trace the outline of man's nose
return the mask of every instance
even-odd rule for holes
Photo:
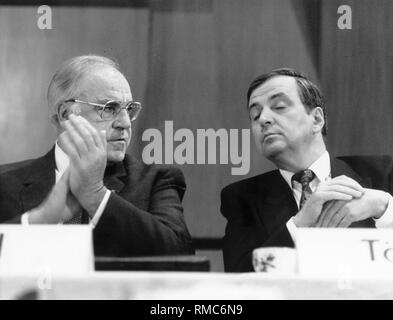
[[[124,109],[123,108],[117,116],[116,119],[113,123],[113,127],[116,128],[127,129],[131,128],[131,123],[128,112]]]
[[[259,116],[258,121],[262,126],[267,126],[271,124],[272,124],[273,120],[273,115],[271,110],[269,109],[271,108],[263,108]]]

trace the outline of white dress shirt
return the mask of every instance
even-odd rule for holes
[[[327,180],[331,178],[331,171],[330,156],[327,150],[307,169],[311,170],[315,173],[315,177],[310,183],[310,188],[313,193],[315,191],[319,183]],[[393,198],[389,193],[389,201],[388,206],[386,210],[382,216],[378,219],[374,219],[376,228],[384,228],[393,227]],[[302,190],[301,184],[295,181],[294,182],[294,187],[292,187],[292,177],[295,173],[285,170],[279,169],[280,173],[284,179],[288,184],[293,191],[293,195],[295,199],[299,208],[299,206]],[[289,219],[286,225],[291,236],[294,242],[296,241],[296,234],[297,228],[293,221],[293,217]]]
[[[69,158],[65,152],[61,149],[56,140],[55,149],[55,158],[56,166],[55,175],[56,183],[58,182],[63,174],[69,166]],[[90,223],[94,228],[98,222],[106,206],[111,193],[108,189],[105,194],[103,199],[94,215],[90,220]],[[29,223],[28,219],[29,213],[28,211],[22,215],[21,220],[21,225],[28,225]]]

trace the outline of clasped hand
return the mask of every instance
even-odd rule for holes
[[[69,120],[63,122],[63,126],[65,130],[59,137],[59,143],[70,159],[70,164],[69,168],[70,172],[69,185],[70,190],[81,205],[90,215],[94,214],[106,191],[103,180],[107,159],[107,154],[106,150],[107,146],[106,135],[105,131],[98,132],[87,120],[80,116],[72,115],[69,116]]]
[[[330,180],[320,183],[315,191],[306,202],[303,207],[293,219],[296,226],[301,227],[347,227],[354,222],[364,220],[371,217],[378,218],[386,211],[389,199],[389,195],[385,192],[377,190],[364,188],[356,181],[346,176],[340,176]]]
[[[105,131],[98,132],[87,120],[80,116],[76,116],[72,114],[62,125],[65,130],[59,135],[58,142],[61,147],[68,156],[70,161],[69,166],[61,178],[52,189],[49,195],[39,207],[32,211],[29,217],[29,223],[60,223],[68,220],[81,211],[83,207],[92,218],[105,194],[106,189],[103,183],[103,178],[106,166],[107,158],[106,148],[107,144]]]

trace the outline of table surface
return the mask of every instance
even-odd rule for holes
[[[0,275],[0,299],[97,299],[143,299],[186,300],[190,299],[201,300],[218,299],[222,300],[241,299],[259,300],[272,299],[393,299],[393,277],[354,278],[316,277],[307,277],[296,275],[279,275],[260,273],[228,274],[220,273],[185,272],[92,272],[78,275],[53,275],[49,274],[31,275]]]

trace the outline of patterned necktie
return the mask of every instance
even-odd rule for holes
[[[116,177],[121,177],[126,175],[127,174],[123,162],[119,162],[114,164],[107,167],[105,171],[104,178],[104,184],[107,188],[112,189],[116,189],[117,180]],[[64,222],[64,224],[88,224],[89,222],[89,217],[88,213],[84,210],[82,210],[70,219]]]
[[[63,223],[65,224],[81,224],[82,222],[82,211],[79,211],[75,216],[68,220]]]
[[[302,192],[299,204],[299,210],[302,209],[302,208],[304,204],[312,193],[310,186],[311,181],[315,178],[315,174],[312,170],[308,169],[297,172],[292,178],[292,186],[294,186],[293,182],[296,181],[300,183],[302,187]]]
[[[127,173],[123,162],[119,162],[109,166],[108,165],[105,171],[104,178],[104,184],[107,188],[116,190],[116,185],[118,185],[118,180],[115,178],[118,177],[127,176]],[[89,214],[84,210],[82,210],[70,219],[64,222],[64,224],[89,224]]]

